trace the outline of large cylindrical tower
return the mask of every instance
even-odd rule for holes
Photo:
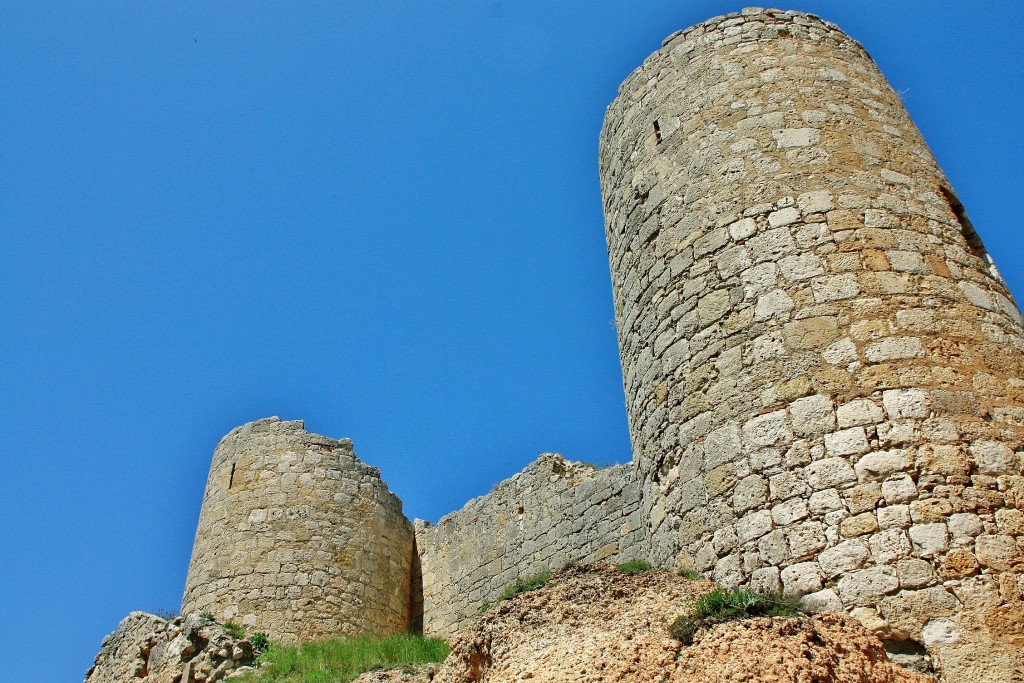
[[[329,636],[384,635],[409,629],[413,534],[412,525],[401,512],[401,502],[388,490],[377,470],[358,461],[348,439],[337,441],[304,431],[302,421],[282,421],[275,417],[256,421],[234,429],[222,439],[215,452],[205,492],[181,612],[209,612],[220,621],[234,620],[253,632],[263,631],[279,642],[307,641]]]
[[[601,136],[600,165],[624,384],[635,457],[644,480],[653,559],[706,572],[725,584],[749,584],[807,595],[808,604],[849,611],[901,648],[927,647],[951,680],[1019,680],[1024,633],[1021,589],[1024,490],[1021,449],[1024,432],[1024,339],[1020,314],[961,206],[897,96],[863,48],[831,24],[801,13],[754,9],[705,22],[672,36],[625,81],[607,113]]]

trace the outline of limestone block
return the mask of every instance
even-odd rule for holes
[[[736,525],[737,533],[740,542],[745,543],[759,538],[770,532],[773,528],[773,524],[770,511],[766,510],[761,510],[744,515]]]
[[[922,642],[926,648],[931,649],[955,643],[960,639],[960,632],[953,619],[945,618],[936,618],[928,621],[920,630]]]
[[[808,510],[807,503],[801,498],[793,498],[775,506],[771,510],[772,518],[775,524],[779,526],[787,526],[795,522],[805,519],[808,515]]]
[[[907,502],[917,497],[918,491],[913,479],[909,475],[903,474],[894,474],[881,483],[881,493],[887,504],[894,505]]]
[[[742,513],[762,505],[768,500],[768,485],[765,479],[756,475],[751,475],[740,480],[733,489],[733,506],[737,513]]]
[[[779,148],[805,147],[818,144],[820,140],[820,130],[813,128],[793,128],[789,129],[781,129],[773,130],[772,134]]]
[[[839,594],[845,604],[849,606],[869,606],[877,604],[885,595],[897,591],[899,587],[899,582],[894,568],[887,566],[877,566],[848,573],[839,579],[837,586]]]
[[[818,561],[826,579],[832,579],[844,573],[861,568],[867,561],[871,555],[866,545],[861,540],[848,540],[825,550],[818,556]]]
[[[980,472],[987,474],[1021,474],[1016,455],[1006,444],[995,441],[979,441],[971,444],[970,453]]]
[[[709,432],[704,441],[703,446],[705,457],[705,466],[710,469],[736,460],[741,451],[740,431],[738,425],[730,423]]]
[[[974,538],[980,535],[984,532],[984,527],[980,518],[977,514],[971,513],[953,513],[949,518],[947,525],[950,533],[954,541],[968,540],[973,542]]]
[[[816,562],[803,562],[788,566],[782,570],[780,576],[786,593],[800,596],[816,592],[823,588],[821,570]]]
[[[817,394],[809,397],[797,399],[790,404],[789,409],[794,431],[799,436],[829,432],[835,428],[836,418],[831,399],[825,395]]]
[[[900,559],[910,555],[912,547],[907,535],[901,528],[889,528],[872,535],[869,539],[871,553],[876,563],[881,564],[891,564]]]
[[[858,360],[857,348],[851,339],[845,338],[831,344],[823,351],[822,356],[826,362],[835,365],[846,366]]]
[[[873,511],[882,499],[881,487],[875,482],[863,483],[846,490],[843,495],[848,511],[854,515],[869,511]]]
[[[894,389],[883,391],[883,405],[890,419],[911,418],[927,418],[930,413],[930,404],[924,391],[917,389]]]
[[[826,302],[844,300],[858,295],[861,290],[855,275],[850,272],[836,275],[826,275],[814,278],[812,282],[812,290],[815,302]]]
[[[779,568],[774,566],[760,568],[753,571],[750,578],[749,584],[752,590],[769,593],[777,593],[782,591],[783,587]]]
[[[797,249],[788,227],[777,227],[758,234],[748,240],[747,244],[751,253],[757,262],[772,261],[773,265],[770,272],[777,273],[777,267],[773,264],[785,255],[797,253]]]
[[[920,340],[915,337],[889,337],[867,345],[864,351],[865,356],[869,362],[880,362],[923,357],[924,353],[924,348]]]
[[[843,500],[838,491],[834,488],[826,488],[823,490],[817,490],[811,495],[807,506],[812,515],[816,515],[820,516],[836,510],[844,510]]]
[[[977,537],[975,545],[975,555],[982,566],[998,570],[1007,571],[1021,568],[1023,558],[1020,549],[1012,537],[1003,535],[982,535]]]
[[[945,522],[953,511],[952,503],[945,498],[935,498],[916,500],[910,503],[910,508],[911,516],[915,524],[924,524],[941,522]]]
[[[791,347],[798,350],[811,349],[818,349],[826,346],[834,340],[838,333],[838,322],[834,316],[822,316],[797,320],[784,325],[783,332],[786,343]]]
[[[806,469],[807,480],[811,487],[818,490],[834,487],[857,480],[857,474],[847,460],[837,457],[833,457],[810,463]]]
[[[908,528],[912,522],[909,507],[908,505],[892,505],[880,508],[876,512],[880,528],[884,529],[895,528]]]
[[[865,432],[863,427],[853,427],[824,435],[826,451],[833,456],[847,456],[863,453],[868,450],[868,444]]]
[[[995,513],[996,524],[1001,534],[1012,536],[1024,536],[1024,512],[1018,509],[1005,508],[996,510]]]
[[[812,254],[803,253],[782,258],[779,262],[780,272],[785,279],[793,281],[802,281],[824,273],[824,267],[821,259]]]
[[[878,523],[874,513],[867,512],[862,514],[844,518],[840,524],[840,534],[845,538],[851,538],[868,534],[873,533],[879,529]]]
[[[824,549],[827,543],[822,523],[815,521],[809,521],[786,529],[791,557],[798,559],[805,559]]]
[[[730,224],[729,229],[730,237],[735,241],[744,240],[752,236],[756,233],[757,229],[754,219],[747,217]]]
[[[775,411],[764,415],[760,415],[746,422],[743,426],[743,442],[747,449],[751,449],[770,446],[791,440],[793,435],[786,420],[786,413],[782,411]]]
[[[811,613],[830,612],[843,612],[843,605],[838,595],[831,589],[826,589],[811,593],[803,596],[801,603],[804,609]]]
[[[909,558],[897,562],[896,565],[897,574],[900,581],[901,588],[908,589],[915,589],[922,588],[936,582],[936,575],[930,562],[921,559]]]
[[[819,190],[804,193],[797,197],[797,205],[804,214],[819,213],[823,213],[831,210],[834,206],[832,193],[826,190]]]
[[[850,401],[839,406],[836,411],[836,415],[839,428],[845,428],[878,423],[883,420],[882,409],[869,399],[862,398]]]
[[[786,532],[781,529],[777,529],[765,535],[758,540],[758,551],[761,557],[770,565],[780,566],[786,562],[789,558],[789,549]]]
[[[784,319],[788,319],[790,310],[791,312],[795,306],[791,297],[783,289],[774,289],[758,297],[754,312],[754,319],[757,321],[763,321],[778,317]]]
[[[909,452],[902,449],[892,449],[894,450],[872,452],[865,455],[858,460],[855,466],[857,476],[861,481],[883,479],[895,473],[908,470],[912,467],[913,462]]]
[[[915,552],[922,558],[932,558],[948,549],[949,543],[949,534],[946,525],[942,523],[913,525],[909,528],[908,533],[913,544]]]

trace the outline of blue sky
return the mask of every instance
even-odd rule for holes
[[[4,3],[0,15],[0,297],[0,426],[4,435],[0,491],[0,641],[6,645],[2,681],[79,680],[107,634],[128,611],[178,607],[210,456],[220,436],[238,424],[269,415],[305,420],[310,431],[353,439],[360,458],[378,467],[411,516],[435,521],[548,450],[601,464],[630,458],[597,179],[597,138],[602,116],[618,85],[672,31],[740,7],[720,2],[517,2],[243,3]],[[1014,2],[794,2],[834,21],[863,43],[904,99],[1013,291],[1021,295],[1024,278],[1018,212],[1022,186],[1022,46],[1005,20],[1018,14]]]

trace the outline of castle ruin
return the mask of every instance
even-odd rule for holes
[[[573,562],[644,558],[664,567],[699,571],[721,583],[798,593],[810,609],[849,612],[896,650],[927,652],[949,681],[1024,681],[1024,321],[961,205],[891,87],[863,48],[834,25],[804,13],[750,8],[674,34],[625,81],[605,117],[600,143],[601,182],[627,408],[635,459],[629,464],[599,470],[549,454],[436,524],[408,521],[375,470],[356,460],[350,443],[307,434],[300,423],[265,419],[233,430],[218,446],[208,480],[182,611],[208,611],[285,641],[416,628],[450,638],[513,579]]]

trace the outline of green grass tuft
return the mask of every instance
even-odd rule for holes
[[[734,589],[719,588],[692,601],[692,614],[680,616],[671,626],[671,635],[685,644],[692,644],[695,632],[701,627],[727,621],[759,616],[791,616],[801,613],[799,597],[777,593],[763,593],[744,588]]]
[[[639,574],[647,571],[653,568],[651,564],[645,560],[634,558],[624,563],[616,565],[619,572],[630,574]]]
[[[704,577],[702,574],[694,570],[690,569],[684,569],[677,572],[682,578],[693,581],[700,580]]]
[[[223,624],[223,630],[230,636],[237,639],[241,639],[245,637],[245,631],[243,627],[237,623],[232,621],[228,621]]]
[[[500,601],[506,600],[520,594],[536,590],[542,587],[548,583],[552,577],[551,571],[545,571],[526,578],[517,578],[515,582],[505,587],[498,599]]]
[[[260,667],[242,680],[248,683],[347,683],[365,672],[377,669],[407,668],[443,661],[450,651],[448,645],[440,639],[428,639],[418,635],[403,634],[382,638],[365,637],[309,643],[296,647],[287,647],[271,643],[260,657]]]

